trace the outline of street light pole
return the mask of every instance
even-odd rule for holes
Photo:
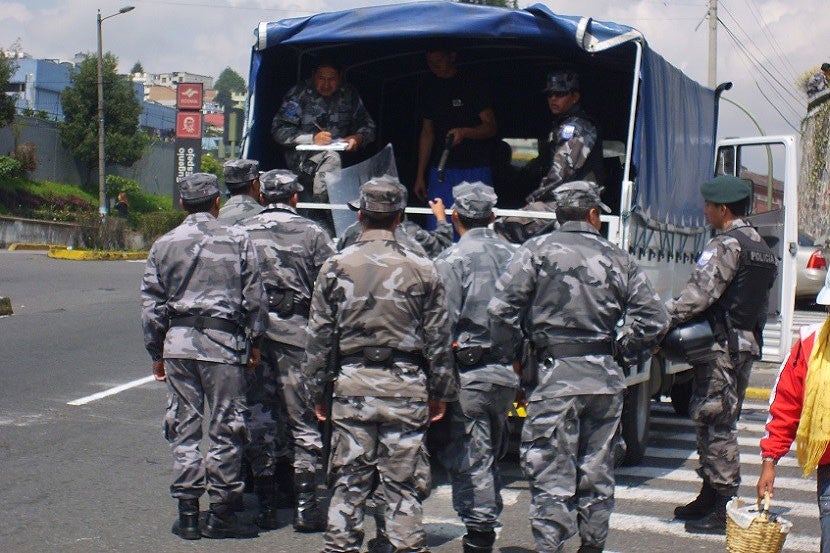
[[[104,106],[103,83],[103,59],[102,36],[102,22],[107,19],[133,10],[135,6],[127,6],[120,9],[118,12],[102,18],[100,8],[97,12],[97,84],[98,106],[98,168],[99,190],[99,212],[102,217],[108,216],[108,205],[106,193],[105,170],[105,141]]]

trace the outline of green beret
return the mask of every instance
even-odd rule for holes
[[[700,190],[704,200],[716,204],[730,204],[744,199],[750,197],[752,189],[748,180],[728,175],[720,175],[709,181],[702,184]]]

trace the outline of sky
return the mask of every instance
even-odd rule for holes
[[[8,50],[17,42],[23,51],[35,58],[71,60],[76,53],[97,51],[96,14],[99,8],[104,18],[131,4],[136,10],[103,21],[103,48],[119,58],[119,71],[127,73],[138,60],[149,74],[184,71],[216,77],[228,66],[247,79],[253,32],[258,23],[370,5],[391,4],[393,0],[297,0],[281,2],[273,0],[0,0],[0,48]],[[757,127],[741,108],[750,113],[766,135],[796,133],[806,109],[806,95],[795,84],[803,74],[830,59],[830,11],[825,0],[718,0],[718,82],[731,80],[735,87],[724,95],[741,106],[721,105],[720,136],[758,135]],[[629,25],[641,31],[652,48],[699,83],[707,84],[708,42],[707,0],[543,0],[553,12],[565,15],[582,15]],[[520,9],[536,2],[519,0]]]

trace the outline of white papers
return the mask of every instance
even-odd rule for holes
[[[309,144],[301,144],[296,146],[296,151],[343,151],[347,149],[350,143],[346,141],[335,141],[327,145]]]

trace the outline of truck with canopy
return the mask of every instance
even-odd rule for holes
[[[271,136],[271,122],[288,88],[310,76],[311,69],[321,60],[334,60],[343,70],[344,79],[357,89],[377,125],[377,140],[366,149],[367,158],[392,144],[395,170],[402,182],[410,188],[415,178],[420,121],[418,89],[427,70],[424,53],[437,44],[457,52],[459,67],[486,76],[503,146],[493,151],[510,153],[509,144],[541,151],[550,132],[550,115],[542,92],[546,71],[560,67],[574,68],[580,76],[582,105],[601,127],[606,178],[603,200],[614,212],[603,217],[607,237],[637,258],[664,300],[673,296],[684,284],[711,232],[703,216],[699,185],[716,174],[728,173],[752,179],[755,191],[753,220],[783,263],[771,299],[764,354],[766,359],[781,359],[789,348],[794,286],[791,265],[796,241],[795,138],[786,136],[716,142],[719,96],[730,84],[712,90],[697,83],[650,48],[644,36],[632,27],[579,15],[558,15],[540,3],[520,10],[440,1],[429,1],[361,8],[263,23],[254,32],[242,156],[259,160],[263,170],[285,166],[282,152]],[[629,372],[622,431],[627,445],[626,463],[640,461],[647,443],[651,397],[670,393],[680,412],[688,401],[688,365],[668,363],[658,354]],[[522,180],[528,173],[499,153],[493,159],[494,187],[504,201],[499,207],[517,207],[524,196]]]

